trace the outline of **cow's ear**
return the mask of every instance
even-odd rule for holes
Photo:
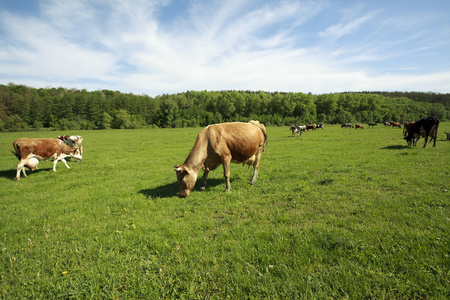
[[[173,166],[174,170],[178,172],[181,172],[182,171],[182,167],[180,165],[177,165]]]

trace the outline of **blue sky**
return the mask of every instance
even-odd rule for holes
[[[450,0],[393,0],[387,1],[317,0],[313,1],[209,0],[0,0],[0,84],[16,83],[36,87],[61,87],[92,90],[105,89],[154,96],[194,90],[253,90],[313,93],[317,94],[350,91],[416,91],[450,93]]]

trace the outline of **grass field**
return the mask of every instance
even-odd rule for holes
[[[222,167],[210,173],[207,190],[201,192],[195,191],[186,199],[179,198],[173,165],[183,163],[202,128],[63,132],[0,133],[0,298],[9,299],[39,298],[85,298],[144,299],[172,298],[193,299],[340,299],[450,299],[450,206],[450,142],[445,141],[444,131],[450,132],[450,122],[440,124],[436,148],[429,144],[424,150],[421,138],[417,148],[407,147],[400,129],[378,127],[359,130],[328,126],[323,130],[305,133],[300,137],[292,137],[288,127],[267,127],[268,144],[263,154],[257,184],[249,186],[252,171],[238,164],[231,167],[231,193],[224,193],[225,183]],[[68,162],[70,169],[58,162],[57,173],[52,172],[52,162],[41,162],[38,171],[28,172],[29,177],[14,181],[17,160],[11,153],[13,140],[22,137],[55,137],[61,134],[81,134],[84,139],[85,153],[83,162]]]

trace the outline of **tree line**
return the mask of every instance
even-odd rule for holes
[[[210,124],[231,121],[245,121],[256,119],[269,126],[321,123],[336,124],[355,122],[362,123],[392,121],[402,122],[420,119],[427,116],[437,116],[442,122],[450,118],[450,94],[410,92],[384,92],[336,93],[315,95],[310,93],[247,91],[190,91],[174,94],[165,94],[154,97],[122,93],[118,91],[104,90],[91,91],[61,88],[35,88],[10,83],[6,85],[0,85],[0,131],[39,130],[46,127],[52,130],[80,130],[120,128],[126,129],[156,127],[187,127],[206,126]]]

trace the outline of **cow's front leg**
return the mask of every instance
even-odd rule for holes
[[[227,157],[225,157],[223,161],[224,176],[226,180],[226,187],[225,192],[227,192],[231,190],[230,181],[230,170],[231,156]]]
[[[205,190],[206,186],[206,183],[209,172],[209,169],[205,168],[204,171],[203,177],[202,184],[200,188],[200,192],[201,191]]]
[[[70,168],[67,163],[65,159],[63,158],[59,159],[65,164],[66,168],[70,169]]]
[[[56,172],[56,165],[58,161],[58,158],[55,158],[53,162],[53,171]]]

